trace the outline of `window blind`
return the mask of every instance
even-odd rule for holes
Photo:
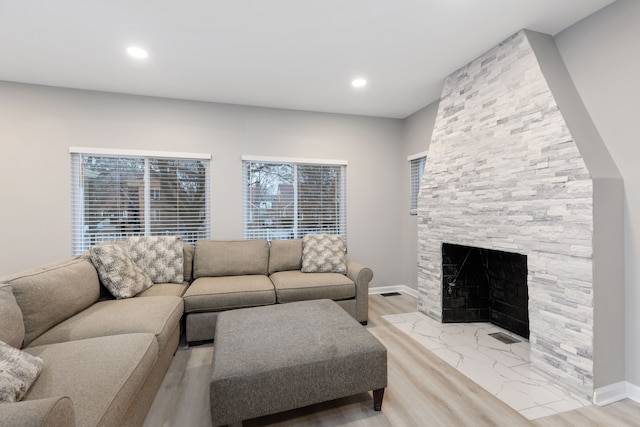
[[[328,164],[327,160],[316,163],[305,163],[267,160],[243,160],[244,200],[244,239],[289,239],[300,238],[304,235],[318,233],[343,235],[346,242],[346,164]]]
[[[409,157],[410,167],[410,190],[409,213],[412,215],[417,215],[417,207],[418,197],[426,160],[426,154],[421,153],[417,155]]]
[[[199,239],[210,239],[209,200],[209,159],[202,158],[198,159],[162,157],[80,153],[71,152],[72,176],[72,254],[80,254],[97,243],[124,239],[130,236],[179,235],[184,242],[192,243]]]

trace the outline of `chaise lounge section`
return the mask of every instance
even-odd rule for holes
[[[177,283],[157,284],[133,298],[119,299],[108,298],[89,255],[85,254],[0,279],[0,341],[6,343],[5,349],[26,358],[33,356],[42,359],[41,372],[20,400],[0,404],[0,424],[14,427],[27,426],[141,426],[178,347],[181,320],[184,310],[181,296],[187,285]]]

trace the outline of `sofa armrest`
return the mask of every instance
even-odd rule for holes
[[[355,283],[356,289],[356,320],[362,323],[366,323],[368,319],[368,293],[369,283],[373,277],[373,273],[371,269],[357,262],[347,259],[347,271],[346,275]]]
[[[63,396],[48,398],[22,401],[13,403],[0,404],[0,420],[2,420],[2,425],[6,425],[14,427],[72,427],[76,426],[73,404],[70,398]]]

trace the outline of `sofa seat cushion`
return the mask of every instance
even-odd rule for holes
[[[306,273],[295,270],[290,271],[283,271],[272,274],[270,278],[274,285],[276,291],[277,303],[283,303],[319,299],[343,300],[355,297],[356,288],[354,282],[345,275],[337,273]]]
[[[152,370],[158,357],[158,346],[153,334],[123,334],[27,348],[25,351],[44,360],[44,369],[25,397],[25,401],[60,396],[70,396],[74,406],[77,426],[111,426],[120,425],[124,422],[122,418]]]
[[[179,323],[183,312],[183,303],[181,297],[171,296],[156,296],[156,297],[101,301],[56,326],[45,333],[32,342],[32,346],[56,343],[74,340],[81,340],[94,337],[123,334],[138,333],[150,333],[156,336],[160,349],[162,349],[171,333]]]
[[[275,291],[272,283],[266,275],[248,275],[246,276],[211,277],[202,277],[195,280],[189,287],[184,295],[185,313],[216,311],[274,304],[276,303]]]
[[[140,293],[135,297],[161,296],[171,295],[180,297],[184,294],[188,287],[188,282],[182,282],[181,284],[171,283],[162,283],[156,284],[150,288]]]

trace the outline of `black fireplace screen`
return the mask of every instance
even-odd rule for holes
[[[526,338],[529,338],[527,267],[527,256],[521,254],[443,243],[442,247],[443,307],[442,321],[446,323],[463,322],[490,322]]]

